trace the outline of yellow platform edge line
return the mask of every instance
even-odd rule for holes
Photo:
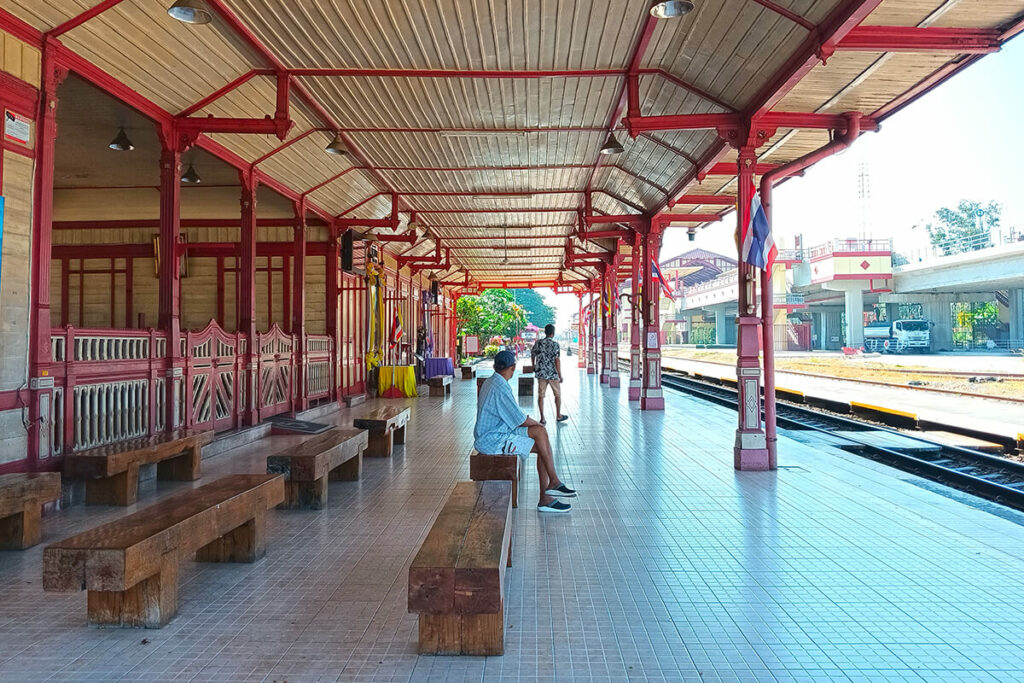
[[[883,407],[875,405],[852,401],[851,400],[850,405],[867,409],[874,410],[899,416],[910,418],[916,420],[918,419],[918,415],[911,413]]]
[[[801,391],[789,389],[784,387],[776,387],[776,392],[782,392],[800,396],[805,397],[805,393]]]

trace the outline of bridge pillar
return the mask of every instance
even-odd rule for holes
[[[1024,346],[1024,288],[1009,289],[1009,334],[1010,338],[1016,346]]]
[[[714,308],[716,339],[716,344],[721,345],[729,344],[733,342],[731,338],[731,328],[735,327],[734,318],[731,320],[727,314],[727,309],[724,305]]]
[[[845,290],[846,336],[847,347],[858,348],[864,346],[864,330],[863,319],[864,301],[863,290],[859,286]]]
[[[952,296],[940,296],[930,297],[928,301],[923,303],[923,312],[926,319],[933,323],[930,334],[932,351],[951,351],[953,347],[952,320],[951,304],[953,300]]]

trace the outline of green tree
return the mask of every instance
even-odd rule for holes
[[[527,322],[543,329],[545,325],[555,323],[556,317],[555,310],[545,302],[542,296],[534,290],[530,289],[518,289],[512,290],[515,302],[525,309],[527,317]]]
[[[515,302],[511,291],[502,289],[488,289],[478,296],[466,296],[459,299],[457,313],[460,323],[460,329],[464,334],[479,335],[484,341],[493,335],[511,337],[527,324],[526,310]]]
[[[945,255],[983,248],[989,245],[991,231],[999,227],[1002,207],[998,202],[990,202],[986,205],[976,201],[961,199],[956,208],[942,207],[935,214],[935,221],[928,223],[926,227],[932,244],[941,248]]]

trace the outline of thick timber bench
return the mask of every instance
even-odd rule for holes
[[[435,396],[446,397],[451,395],[452,385],[452,376],[448,375],[440,375],[428,378],[429,392],[429,396]]]
[[[473,379],[474,375],[474,368],[468,364],[460,366],[461,375],[461,379],[466,380]]]
[[[406,427],[411,411],[407,408],[399,408],[395,406],[384,406],[374,410],[363,416],[353,420],[353,427],[369,430],[368,446],[363,454],[368,457],[390,457],[393,449],[393,444],[404,444],[406,437]]]
[[[157,463],[157,478],[188,481],[200,478],[201,448],[213,441],[213,431],[179,430],[174,432],[166,432],[71,453],[64,456],[64,475],[69,478],[86,480],[86,504],[130,505],[136,503],[138,496],[139,470],[141,465]]]
[[[484,376],[477,375],[476,379],[476,383],[477,393],[479,395],[483,385],[490,375]]]
[[[419,614],[419,653],[426,654],[503,655],[504,581],[505,568],[511,564],[511,484],[504,481],[458,482],[419,550],[409,569],[408,607],[410,612]]]
[[[361,477],[362,455],[368,444],[368,433],[365,429],[345,428],[333,428],[267,458],[267,473],[285,475],[285,501],[277,507],[284,509],[324,509],[328,499],[328,480],[356,481]]]
[[[527,374],[531,375],[534,374],[535,370],[534,365],[524,365],[522,368],[522,372],[524,375]]]
[[[535,376],[532,374],[527,375],[520,375],[518,383],[518,396],[532,396],[535,392]]]
[[[279,475],[255,474],[234,474],[198,488],[178,494],[147,508],[46,547],[43,556],[43,586],[45,591],[66,592],[88,590],[87,607],[88,623],[92,625],[156,628],[166,625],[177,611],[179,563],[194,553],[199,562],[254,562],[265,554],[265,512],[284,500],[284,479]]]
[[[0,475],[0,550],[21,550],[38,544],[41,537],[41,513],[43,504],[59,499],[61,494],[61,474],[54,472],[44,473],[20,473]]]
[[[518,491],[522,468],[522,459],[515,455],[498,455],[482,454],[474,450],[470,456],[470,479],[474,481],[486,481],[491,480],[508,481],[512,482],[511,503],[513,508],[518,508]]]

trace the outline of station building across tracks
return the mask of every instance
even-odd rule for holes
[[[874,425],[814,431],[775,398],[776,319],[791,305],[771,271],[797,263],[767,243],[774,186],[880,129],[887,119],[1024,30],[1022,0],[725,0],[534,3],[217,0],[6,0],[0,8],[0,106],[4,114],[0,182],[0,680],[1000,680],[1024,679],[1018,575],[1024,567],[1024,516],[1013,507],[1024,477],[1004,458],[910,444]],[[491,370],[486,362],[463,370],[457,301],[488,288],[546,288],[578,298],[578,354],[562,358],[566,422],[546,426],[562,483],[579,491],[569,515],[538,514],[533,461],[473,451],[477,385]],[[665,231],[737,230],[737,254],[698,266],[732,272],[736,365],[728,398],[680,392],[682,379],[663,377],[661,305],[670,278],[658,264]],[[535,413],[533,376],[521,362],[513,385],[524,413]]]

